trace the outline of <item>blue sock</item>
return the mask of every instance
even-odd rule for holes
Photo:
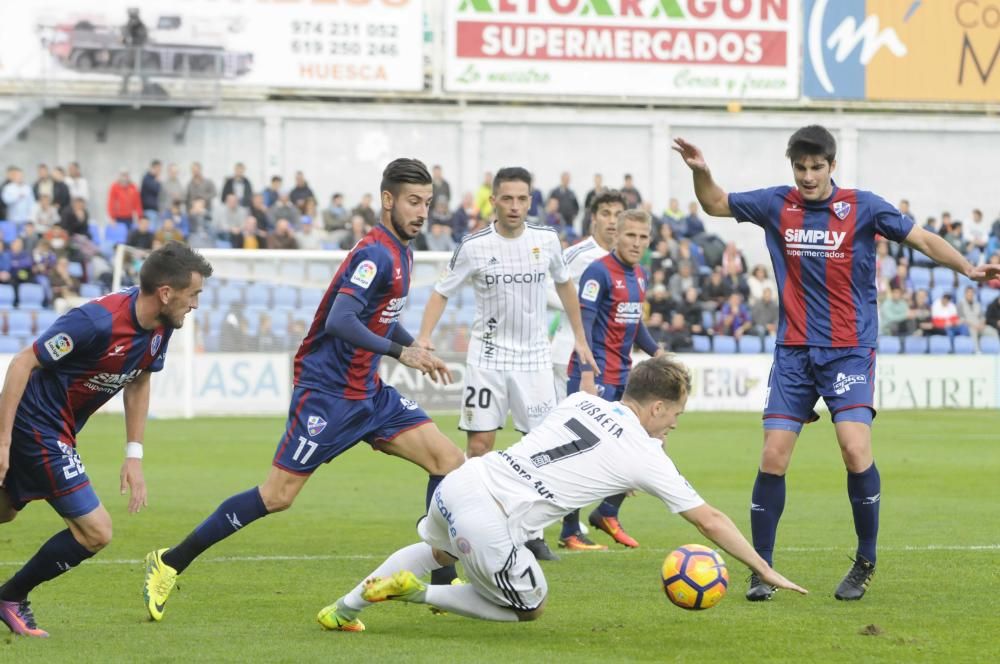
[[[177,546],[168,550],[162,557],[164,562],[180,572],[184,571],[196,557],[216,543],[222,540],[256,520],[268,514],[258,488],[255,487],[242,493],[234,495],[227,499],[206,519]]]
[[[776,475],[759,471],[753,488],[750,518],[753,543],[756,552],[767,561],[769,565],[773,565],[773,553],[775,545],[777,527],[784,508],[786,493],[785,477],[781,475]]]
[[[431,571],[431,585],[450,585],[457,577],[457,572],[454,565],[447,565]],[[425,511],[430,505],[435,491],[445,476],[443,475],[429,475],[428,478],[425,497]]]
[[[565,515],[562,522],[562,530],[560,535],[560,539],[565,539],[580,532],[579,511],[578,509]]]
[[[617,518],[621,506],[627,495],[623,493],[605,498],[598,507],[598,510],[601,515],[605,517],[613,517]]]
[[[58,533],[48,540],[20,570],[0,588],[0,600],[9,601],[19,601],[25,599],[30,591],[42,583],[51,580],[69,570],[94,555],[74,538],[70,531],[66,529]]]
[[[880,499],[881,493],[879,473],[874,463],[862,473],[848,473],[847,480],[848,495],[850,499],[853,513],[855,529],[858,539],[857,555],[873,563],[876,563],[876,547],[878,528]]]

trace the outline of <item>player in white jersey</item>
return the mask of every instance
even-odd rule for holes
[[[609,253],[615,241],[618,213],[625,211],[625,202],[621,193],[615,190],[608,190],[594,197],[590,207],[591,219],[591,236],[566,250],[564,254],[572,281],[577,285],[582,274],[592,262],[603,257]],[[567,370],[574,344],[574,340],[572,328],[564,313],[563,306],[554,288],[550,286],[548,290],[548,307],[554,311],[553,322],[555,328],[551,341],[552,363],[558,402],[567,396]]]
[[[472,281],[476,298],[476,311],[472,327],[464,381],[459,428],[467,432],[467,457],[477,457],[492,451],[497,430],[503,426],[510,411],[515,427],[524,434],[540,423],[557,402],[546,322],[546,283],[551,279],[574,332],[574,347],[584,365],[596,365],[586,341],[574,282],[570,278],[556,230],[525,223],[531,200],[531,174],[519,166],[500,169],[494,178],[492,199],[497,219],[487,228],[464,238],[427,304],[416,344],[432,350],[431,333],[440,319],[449,298],[456,294],[466,281]],[[539,535],[530,545],[544,559],[556,559]],[[436,576],[435,584],[445,580]]]
[[[663,438],[684,410],[691,383],[687,369],[664,355],[639,364],[632,370],[621,402],[611,402],[580,392],[565,399],[539,426],[511,448],[471,460],[445,477],[435,493],[426,517],[417,524],[422,541],[395,552],[354,589],[320,612],[319,621],[333,630],[348,622],[358,631],[358,614],[371,603],[391,599],[430,604],[458,615],[500,621],[534,620],[540,615],[548,591],[544,573],[525,543],[530,534],[576,509],[611,494],[638,489],[660,498],[671,512],[680,514],[703,534],[772,585],[806,594],[804,590],[772,569],[725,514],[707,504],[677,470],[663,449]],[[462,586],[427,586],[417,578],[442,565],[462,561],[470,582]]]

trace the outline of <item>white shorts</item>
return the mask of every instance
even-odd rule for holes
[[[540,607],[547,594],[547,584],[543,571],[531,551],[513,540],[507,526],[507,518],[482,482],[474,468],[466,466],[457,469],[446,476],[435,492],[427,516],[419,521],[417,529],[420,537],[431,546],[444,551],[459,559],[470,582],[480,594],[495,604],[521,611],[529,611]]]
[[[503,428],[509,410],[512,415],[515,429],[526,434],[537,426],[556,405],[556,390],[552,372],[548,370],[505,372],[466,365],[459,428],[466,431],[493,431]]]

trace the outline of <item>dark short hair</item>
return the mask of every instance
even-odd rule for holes
[[[595,196],[591,203],[590,208],[591,214],[596,214],[600,205],[605,204],[620,203],[624,209],[627,205],[623,196],[618,190],[613,189],[609,189]]]
[[[160,166],[162,162],[158,159],[153,159],[151,162],[150,166],[153,167]]]
[[[530,189],[532,185],[532,177],[530,172],[526,169],[522,167],[504,167],[497,172],[493,180],[492,187],[493,193],[496,193],[500,184],[504,182],[520,181],[526,183]]]
[[[624,397],[639,403],[661,400],[672,402],[678,402],[691,392],[691,375],[684,365],[665,355],[662,355],[637,364],[631,371],[625,388]]]
[[[383,171],[380,190],[390,192],[394,197],[398,195],[400,187],[403,183],[424,185],[432,184],[432,178],[424,163],[416,159],[408,158],[398,158],[389,163]]]
[[[786,152],[786,157],[794,162],[806,156],[823,156],[830,164],[835,160],[837,148],[835,138],[825,127],[818,125],[810,125],[797,130],[789,139]]]
[[[191,284],[191,274],[196,272],[207,278],[213,274],[213,267],[199,254],[186,245],[173,241],[151,252],[144,261],[140,270],[140,285],[142,293],[153,294],[159,286],[167,285],[178,290],[186,288]]]

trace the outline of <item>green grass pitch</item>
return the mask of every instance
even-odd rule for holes
[[[182,576],[161,624],[148,623],[141,598],[142,556],[150,549],[176,543],[223,499],[263,479],[283,423],[277,419],[230,418],[150,421],[145,463],[151,506],[138,515],[128,515],[117,489],[124,435],[121,417],[95,417],[80,437],[80,451],[92,480],[115,520],[115,539],[106,551],[31,595],[37,618],[53,637],[42,642],[5,636],[0,642],[0,662],[222,662],[393,661],[461,662],[756,661],[838,662],[995,661],[1000,648],[997,617],[1000,613],[997,416],[994,411],[882,412],[875,425],[875,450],[883,480],[879,566],[871,591],[861,603],[835,602],[832,591],[848,568],[854,540],[844,473],[829,421],[808,426],[800,441],[789,476],[788,501],[779,533],[777,568],[812,591],[808,598],[780,592],[770,603],[750,604],[744,600],[746,569],[730,559],[731,592],[716,609],[688,613],[667,603],[657,576],[663,556],[676,545],[703,541],[693,528],[647,495],[626,501],[621,518],[643,546],[638,550],[564,555],[562,561],[543,565],[551,588],[546,614],[537,622],[511,625],[432,615],[426,607],[390,603],[372,608],[363,617],[369,629],[365,634],[326,633],[314,622],[317,611],[356,583],[391,551],[416,540],[414,525],[423,504],[425,477],[417,467],[360,446],[316,473],[291,511],[266,518],[211,549]],[[706,499],[726,511],[748,533],[748,504],[761,442],[759,419],[753,414],[690,413],[669,440],[669,452],[681,470]],[[32,503],[15,522],[0,527],[0,576],[7,577],[62,525],[48,505]],[[440,416],[437,422],[457,440],[454,416]],[[509,430],[501,433],[502,447],[515,439]],[[554,526],[546,535],[554,547],[558,533]]]

